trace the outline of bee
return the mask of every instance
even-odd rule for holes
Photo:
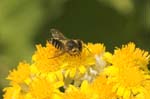
[[[79,56],[81,53],[83,48],[83,44],[81,40],[77,39],[70,39],[64,36],[63,33],[62,33],[56,29],[51,29],[50,32],[52,33],[52,37],[50,43],[56,48],[60,50],[57,54],[57,55],[52,57],[52,58],[57,57],[65,53],[67,53],[72,56]]]

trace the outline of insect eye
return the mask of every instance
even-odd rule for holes
[[[68,41],[67,45],[71,50],[75,45],[74,41],[70,40],[72,41]]]

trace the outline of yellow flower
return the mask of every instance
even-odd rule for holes
[[[71,85],[69,87],[66,91],[63,96],[63,99],[99,99],[97,95],[98,94],[93,93],[90,89],[90,87],[88,83],[86,82],[88,81],[84,81],[81,86],[80,88],[77,88]]]
[[[144,80],[144,90],[143,88],[142,93],[138,93],[133,99],[150,99],[150,80],[146,80],[145,82]]]
[[[141,94],[143,93],[146,87],[145,86],[145,82],[149,81],[150,77],[150,75],[145,74],[145,72],[138,69],[138,67],[128,67],[128,64],[124,64],[122,64],[127,66],[125,67],[126,66],[122,66],[122,68],[120,68],[115,66],[111,66],[104,69],[104,73],[107,77],[108,75],[108,83],[113,83],[112,92],[115,92],[118,96],[122,97],[121,96],[125,99],[128,99],[130,97],[137,96],[135,95]]]
[[[145,99],[150,99],[150,81],[146,81],[148,82],[145,82],[145,89],[146,87],[145,95]]]
[[[17,68],[17,70],[14,69],[14,70],[10,72],[9,77],[8,75],[7,79],[11,80],[11,84],[10,82],[11,87],[8,87],[4,89],[5,94],[4,95],[4,99],[32,99],[28,93],[29,89],[29,86],[28,86],[32,78],[30,69],[30,65],[24,62],[20,62]]]
[[[104,69],[104,73],[107,77],[108,75],[108,83],[113,83],[112,92],[115,92],[119,97],[123,97],[125,99],[132,98],[130,97],[135,97],[138,95],[144,95],[145,89],[145,82],[149,81],[150,76],[147,71],[148,70],[147,66],[149,61],[150,54],[149,56],[148,52],[143,51],[138,48],[135,48],[135,44],[133,43],[129,43],[128,45],[124,45],[121,49],[116,49],[113,56],[107,55],[106,56],[107,58],[112,65],[112,66],[107,67]],[[110,56],[109,59],[107,56]]]
[[[42,75],[38,77],[33,80],[29,86],[30,90],[29,92],[33,98],[34,99],[57,99],[55,98],[56,96],[59,97],[59,94],[61,98],[61,94],[58,89],[61,85],[62,87],[62,83],[58,81],[59,82],[51,82],[48,77],[43,77]]]
[[[47,41],[46,47],[42,47],[41,45],[36,45],[37,49],[32,57],[32,61],[31,65],[24,62],[21,62],[16,70],[11,71],[7,78],[10,80],[10,87],[4,88],[4,99],[150,99],[150,76],[148,70],[148,65],[150,58],[150,56],[147,52],[135,47],[135,43],[130,43],[127,45],[123,45],[122,48],[119,48],[114,51],[114,55],[108,52],[105,52],[105,48],[103,44],[98,43],[94,44],[90,43],[86,44],[83,44],[83,48],[81,53],[77,56],[70,56],[67,52],[59,56],[57,56],[60,51]]]
[[[128,66],[137,66],[142,69],[146,70],[148,69],[147,65],[148,65],[150,58],[150,54],[149,56],[148,52],[145,51],[138,48],[136,48],[134,43],[130,43],[127,45],[123,45],[121,49],[119,49],[119,48],[114,51],[114,55],[112,57],[112,64],[115,65],[122,67],[122,64],[128,64]]]
[[[114,63],[112,61],[112,57],[113,55],[109,52],[105,52],[103,58],[106,62],[110,63]]]
[[[100,99],[117,99],[117,95],[113,92],[111,90],[113,86],[113,84],[109,83],[107,83],[107,76],[103,75],[100,74],[91,84],[91,87],[92,93],[97,93],[99,98]]]
[[[87,47],[89,50],[89,51],[93,53],[93,55],[99,55],[104,53],[105,51],[105,49],[104,44],[98,43],[95,44],[89,43],[88,42]]]
[[[87,69],[92,66],[96,65],[96,62],[95,55],[100,55],[104,53],[105,51],[105,46],[104,48],[103,44],[97,43],[99,44],[94,44],[90,43],[86,46],[85,44],[86,47],[84,47],[82,52],[80,56],[78,57],[76,57],[68,56],[64,58],[64,61],[66,65],[65,64],[63,68],[67,69],[66,70],[66,75],[70,74],[69,75],[70,77],[74,77],[75,75],[76,74],[81,74],[79,73],[84,74],[86,71],[87,73]],[[78,73],[76,73],[77,71]]]
[[[77,74],[84,74],[86,72],[87,68],[95,64],[95,58],[93,57],[95,54],[99,54],[104,52],[105,51],[105,47],[101,44],[90,44],[86,47],[83,47],[83,49],[80,55],[78,56],[70,56],[70,55],[66,53],[60,56],[54,58],[50,58],[57,55],[56,54],[60,51],[54,47],[54,46],[47,42],[46,47],[43,47],[40,45],[37,46],[37,50],[33,56],[32,58],[33,62],[38,69],[43,72],[50,72],[60,70],[65,70],[65,74],[66,78],[68,76],[72,78],[73,77]]]
[[[50,72],[55,71],[59,69],[62,63],[61,56],[60,57],[52,58],[51,60],[51,57],[55,56],[58,51],[54,46],[47,42],[46,47],[43,47],[40,45],[35,46],[37,47],[37,51],[35,53],[32,57],[33,64],[36,66],[39,71],[44,72]]]
[[[14,85],[11,87],[6,87],[3,91],[7,92],[3,95],[4,99],[33,99],[30,94],[23,92],[21,87],[18,85]]]
[[[20,84],[23,83],[28,79],[29,79],[31,73],[30,70],[30,65],[26,63],[21,62],[21,64],[20,62],[18,66],[16,71],[15,68],[12,72],[11,70],[10,73],[7,78],[7,79],[11,80],[12,83]]]

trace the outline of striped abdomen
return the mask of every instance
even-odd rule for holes
[[[61,41],[56,39],[52,39],[51,42],[54,47],[61,50],[64,49],[64,45]]]

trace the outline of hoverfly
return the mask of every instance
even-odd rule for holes
[[[52,33],[52,37],[50,43],[56,48],[60,50],[61,51],[56,54],[58,55],[51,57],[53,58],[57,57],[65,53],[67,53],[72,56],[76,56],[80,55],[81,51],[82,53],[83,44],[81,40],[77,39],[70,39],[64,36],[63,33],[62,33],[56,29],[51,29],[50,32]]]

